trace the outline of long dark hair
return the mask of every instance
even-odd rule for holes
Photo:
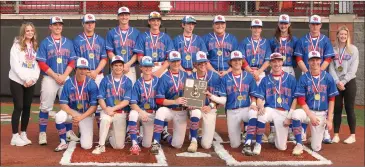
[[[281,31],[278,25],[275,32],[275,37],[277,41],[280,41],[281,33]],[[292,30],[290,25],[288,28],[288,31],[289,39],[286,40],[290,40],[292,37]]]

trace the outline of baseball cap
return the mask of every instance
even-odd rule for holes
[[[78,58],[76,64],[76,68],[85,68],[89,69],[89,64],[87,59],[80,57],[82,58]]]
[[[168,59],[171,63],[173,61],[177,61],[181,60],[181,54],[177,51],[171,51],[169,54]]]
[[[63,24],[63,22],[62,18],[58,16],[53,16],[55,17],[51,17],[50,22],[50,24],[61,23]]]
[[[237,50],[236,50],[232,52],[231,53],[231,60],[236,59],[243,59],[243,56],[241,52]]]
[[[127,13],[130,14],[130,11],[128,7],[122,6],[124,7],[120,7],[118,10],[118,14],[117,12],[118,15],[123,13]]]
[[[182,20],[182,23],[195,23],[196,25],[196,20],[193,16],[189,15],[185,16]]]
[[[251,27],[262,27],[263,25],[262,21],[259,19],[255,19],[251,21]]]
[[[143,56],[141,60],[141,66],[144,67],[153,67],[154,65],[154,64],[151,57],[147,56]]]
[[[120,56],[114,56],[112,59],[111,64],[112,64],[118,61],[122,62],[124,65],[124,59]]]
[[[213,23],[221,22],[225,23],[226,22],[225,17],[221,15],[218,15],[214,17]]]
[[[290,23],[290,19],[289,15],[285,14],[283,14],[279,16],[279,18],[278,22],[281,23]]]
[[[92,22],[96,22],[96,19],[94,15],[92,14],[85,14],[87,15],[83,16],[82,21],[84,23]]]
[[[148,20],[153,19],[162,19],[161,14],[158,12],[154,11],[150,13],[148,17]]]
[[[308,56],[308,60],[312,58],[321,58],[320,53],[317,51],[313,51],[309,52]]]
[[[205,52],[201,51],[198,51],[196,54],[194,61],[195,63],[208,62],[207,56]]]
[[[283,60],[283,58],[282,54],[278,53],[279,52],[275,52],[270,55],[270,60],[279,59]]]
[[[321,17],[317,15],[312,15],[310,18],[310,19],[309,23],[312,24],[321,24]]]

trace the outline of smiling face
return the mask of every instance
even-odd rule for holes
[[[271,68],[274,73],[281,72],[282,70],[283,60],[281,59],[272,59],[274,60],[270,60],[270,64]]]
[[[226,23],[224,22],[218,22],[213,24],[213,29],[216,34],[222,34],[222,36],[225,32],[226,27]]]
[[[122,13],[118,15],[119,24],[125,25],[123,24],[128,24],[130,19],[130,14],[126,13]]]
[[[159,30],[161,25],[161,20],[159,19],[150,19],[148,22],[150,26],[150,29],[153,30]]]
[[[262,28],[263,27],[255,26],[250,28],[252,29],[251,30],[252,36],[257,36],[257,37],[261,36]]]
[[[231,64],[233,70],[240,70],[242,68],[243,60],[244,59],[239,59],[241,58],[237,59],[234,59],[230,60],[230,64]]]
[[[288,30],[291,24],[287,23],[278,23],[278,26],[281,32],[288,32]]]
[[[112,71],[114,75],[121,75],[123,74],[124,64],[125,63],[119,62],[114,62],[112,65]]]
[[[312,58],[308,60],[309,66],[311,71],[312,70],[320,70],[321,60],[321,58]]]
[[[338,32],[337,37],[338,41],[342,43],[346,43],[348,39],[348,31],[344,30],[342,30]]]
[[[33,27],[29,25],[27,27],[26,25],[24,32],[25,30],[24,35],[24,36],[26,39],[30,39],[29,40],[33,38],[35,34],[35,31]]]
[[[320,31],[322,24],[316,23],[314,24],[309,24],[310,32],[314,34],[319,34],[320,32]]]
[[[169,64],[171,70],[174,71],[178,71],[181,65],[181,60],[177,60],[179,61],[174,61],[170,62],[170,66]]]
[[[96,23],[94,22],[87,22],[83,24],[84,30],[86,32],[94,32]]]
[[[207,64],[209,63],[205,62],[201,62],[199,63],[195,63],[195,67],[198,71],[203,72],[204,72],[204,73],[208,71],[207,68]]]
[[[152,68],[154,67],[146,67],[142,66],[141,69],[141,70],[144,76],[145,75],[152,75]]]
[[[61,35],[63,28],[63,24],[61,23],[56,23],[49,25],[49,29],[50,29],[52,34],[55,35]]]
[[[195,27],[196,24],[194,23],[182,23],[182,28],[185,30],[183,31],[190,34],[194,32],[193,31]]]
[[[75,74],[79,77],[86,77],[89,70],[86,68],[76,68],[76,73]]]

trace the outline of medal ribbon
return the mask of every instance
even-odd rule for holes
[[[114,81],[115,82],[113,75],[111,75],[112,79],[112,82],[113,88],[116,93],[118,97],[118,101],[119,99],[119,93],[122,83],[123,76],[122,78],[121,76],[119,83],[117,91],[116,89]]]
[[[121,43],[123,47],[124,47],[129,35],[129,29],[127,30],[125,39],[123,39],[123,36],[120,27],[119,30],[120,39],[122,43]]]
[[[173,81],[173,84],[175,85],[173,85],[176,92],[177,93],[179,94],[179,89],[178,91],[180,84],[181,78],[180,77],[180,73],[179,71],[178,79],[178,83],[176,84],[173,74],[172,75],[171,71],[169,71],[171,77]]]
[[[159,34],[157,35],[155,43],[154,41],[153,37],[154,38],[151,32],[150,31],[151,42],[153,47],[152,46],[152,51],[153,53],[153,48],[155,48],[156,49],[157,42],[159,41]]]
[[[206,72],[204,76],[204,81],[208,80],[207,79],[207,75],[208,76]],[[197,71],[195,74],[196,79],[200,79],[199,78],[197,74]]]
[[[312,74],[311,75],[311,80],[313,85],[315,89],[315,93],[319,93],[319,88],[320,82],[321,76],[320,78],[321,73],[320,71],[317,85],[315,84]]]
[[[345,51],[346,47],[347,46],[345,46],[340,54],[340,50],[340,47],[339,50],[340,56],[339,54],[339,59],[338,59],[340,66],[342,64]]]
[[[283,75],[284,77],[284,73],[283,71],[279,79],[279,84],[278,88],[277,88],[275,83],[273,82],[275,86],[275,90],[280,97],[281,93],[281,91],[282,79]],[[274,82],[274,77],[272,74],[272,76]]]
[[[31,58],[32,58],[33,48],[33,46],[32,41],[29,46],[29,48],[27,45],[27,49],[28,57]]]
[[[58,48],[56,44],[56,43],[53,37],[54,36],[51,36],[53,43],[55,47],[56,53],[56,55],[60,56],[60,54],[62,46],[62,35],[60,38],[60,42],[59,40],[60,43]]]
[[[82,99],[83,91],[85,87],[86,79],[84,79],[81,90],[81,95],[78,88],[78,84],[76,78],[76,76],[74,79],[76,91],[77,93],[76,92],[76,97],[78,101],[82,101]]]
[[[240,84],[238,87],[235,76],[234,76],[232,72],[232,77],[236,87],[239,88],[239,92],[241,93],[242,82],[243,78],[242,80],[243,76],[243,70],[240,75]]]
[[[286,56],[286,48],[288,41],[288,40],[287,38],[285,42],[283,54]],[[282,48],[283,44],[281,43],[283,43],[280,37],[280,48]]]
[[[95,38],[95,33],[93,34],[93,38],[91,46],[88,39],[88,38],[84,32],[83,34],[88,46],[89,46],[90,50],[94,51],[92,50],[94,50]]]
[[[190,48],[193,40],[193,34],[190,39],[189,45],[187,45],[186,41],[187,41],[184,35],[183,39],[184,37],[184,48],[185,48],[187,53],[190,52]],[[187,48],[187,46],[188,46],[188,47]]]
[[[145,98],[148,103],[148,100],[150,96],[152,93],[153,81],[153,77],[150,84],[150,87],[148,91],[147,93],[147,91],[145,83],[146,82],[143,78],[143,86],[142,84],[143,88],[145,94]]]
[[[254,41],[251,36],[251,44],[254,56],[256,56],[257,52],[258,49],[261,41],[261,38],[258,39],[260,40],[258,40],[256,48],[254,46]]]
[[[319,43],[320,39],[320,34],[317,39],[316,45],[314,48],[313,40],[310,34],[309,34],[311,46],[312,46],[313,51],[316,51],[316,49]]]
[[[214,35],[219,47],[222,48],[223,48],[223,43],[226,35],[225,33],[222,39],[220,43],[215,33],[214,34]]]

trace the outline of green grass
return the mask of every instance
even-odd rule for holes
[[[39,116],[38,112],[36,115],[36,113],[32,113],[32,111],[39,111],[39,106],[32,106],[31,109],[31,115],[30,113],[31,121],[29,122],[38,122],[38,114]],[[1,114],[7,114],[11,115],[13,111],[13,106],[1,106]],[[56,106],[52,109],[55,111],[59,111],[61,109],[57,106]],[[1,122],[1,124],[10,124],[10,122]]]

